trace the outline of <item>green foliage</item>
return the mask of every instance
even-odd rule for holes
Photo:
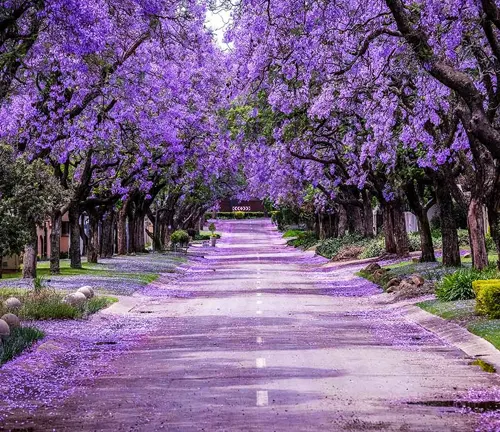
[[[219,233],[209,234],[200,233],[195,236],[194,240],[200,241],[209,240],[213,236],[217,238],[217,239],[221,238],[221,235]]]
[[[477,270],[473,268],[463,268],[458,270],[453,273],[444,276],[442,280],[438,282],[437,286],[436,295],[441,301],[450,301],[471,299],[475,298],[475,293],[472,284],[475,281],[483,279],[491,279],[497,276],[497,272],[495,268],[491,266],[483,270]]]
[[[90,315],[98,312],[99,311],[108,307],[114,303],[118,302],[117,298],[109,296],[96,296],[88,300],[88,301],[85,305],[85,312],[84,310],[85,315]]]
[[[234,212],[234,215],[235,219],[244,219],[245,217],[245,212],[241,211],[238,211]]]
[[[417,232],[411,232],[413,233],[408,233],[409,245],[410,252],[419,251],[421,250],[421,243],[420,234]],[[438,231],[434,231],[432,234],[432,240],[434,249],[438,249],[442,248],[442,244],[441,233]]]
[[[416,233],[408,233],[409,248],[410,252],[417,251],[421,249],[421,245],[420,236],[418,232]]]
[[[118,301],[116,298],[107,296],[96,296],[88,300],[81,306],[77,307],[64,303],[63,300],[65,293],[58,292],[52,289],[45,288],[38,292],[21,289],[17,289],[2,288],[0,291],[0,315],[8,311],[2,310],[1,301],[11,296],[15,296],[21,300],[22,306],[17,314],[21,319],[30,320],[69,319],[76,319],[83,318],[96,312]]]
[[[315,245],[318,240],[315,233],[309,231],[305,231],[300,233],[297,237],[290,240],[286,243],[290,246],[293,246],[298,248],[307,249]]]
[[[33,283],[34,291],[37,293],[41,292],[46,286],[45,279],[43,276],[36,276],[33,281]]]
[[[213,235],[215,233],[216,229],[216,227],[214,223],[212,222],[209,226],[209,230],[212,234]]]
[[[17,315],[23,319],[43,320],[54,319],[75,319],[81,317],[83,313],[80,309],[62,302],[63,297],[64,296],[52,290],[46,289],[41,292],[25,296],[22,300],[23,304]]]
[[[363,259],[377,257],[382,255],[385,251],[385,242],[384,238],[380,237],[375,237],[377,238],[372,239],[366,243],[364,251],[361,254],[359,258]]]
[[[457,232],[459,244],[460,247],[468,247],[469,245],[469,235],[467,230],[465,229],[458,229]]]
[[[330,259],[335,257],[344,246],[363,246],[367,243],[367,239],[356,233],[349,233],[342,237],[326,239],[317,247],[316,251],[318,254]]]
[[[189,236],[187,232],[183,230],[177,230],[172,233],[171,238],[171,244],[187,245],[189,242]]]
[[[6,338],[3,344],[3,352],[0,347],[0,365],[11,360],[28,348],[35,342],[41,339],[45,336],[43,332],[35,327],[23,327],[21,328],[13,329],[10,336]]]
[[[466,300],[450,301],[450,302],[438,300],[430,300],[418,303],[417,306],[428,312],[449,320],[463,320],[474,316],[475,300],[473,299]]]
[[[30,241],[34,241],[34,229],[36,224],[40,225],[45,220],[52,208],[64,201],[64,194],[61,187],[46,164],[42,160],[28,161],[23,156],[18,156],[10,146],[0,145],[0,257],[20,253],[24,244]]]
[[[483,338],[491,343],[498,349],[500,349],[500,320],[484,320],[480,321],[471,322],[466,328],[472,333]]]
[[[305,231],[303,230],[295,229],[293,230],[288,230],[283,233],[282,237],[285,238],[293,238],[297,237]]]
[[[490,318],[495,319],[500,319],[500,280],[496,279],[492,279],[490,280],[478,280],[473,283],[473,287],[476,297],[476,312],[481,315],[486,315]]]
[[[485,235],[486,244],[486,248],[488,252],[495,252],[496,250],[496,246],[493,239],[489,233]]]

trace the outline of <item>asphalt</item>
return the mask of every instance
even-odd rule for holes
[[[215,250],[207,252],[207,260],[192,267],[175,287],[185,295],[175,298],[147,299],[120,312],[157,318],[150,334],[131,350],[115,360],[112,372],[83,383],[72,396],[58,407],[39,410],[21,430],[92,431],[474,431],[479,417],[450,406],[470,389],[491,387],[499,384],[498,377],[470,365],[470,359],[464,352],[410,320],[392,306],[388,307],[369,294],[377,289],[353,275],[354,267],[326,268],[311,254],[288,248],[268,220],[226,221],[219,227],[225,231]]]

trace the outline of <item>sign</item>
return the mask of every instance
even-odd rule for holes
[[[251,207],[249,206],[233,206],[232,209],[233,212],[240,211],[251,211]]]

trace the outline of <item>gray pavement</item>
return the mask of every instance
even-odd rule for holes
[[[177,298],[159,298],[143,300],[129,313],[156,318],[150,332],[132,351],[125,353],[115,361],[112,372],[83,383],[73,395],[59,407],[38,410],[25,424],[22,430],[193,431],[474,431],[479,417],[450,406],[448,402],[458,400],[471,388],[498,386],[498,378],[470,365],[464,353],[406,319],[398,309],[377,301],[376,288],[353,276],[354,267],[324,268],[322,260],[287,247],[268,220],[227,221],[217,226],[224,231],[223,238],[203,263],[197,263],[174,288],[185,293]]]

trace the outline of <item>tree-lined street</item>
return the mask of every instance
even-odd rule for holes
[[[225,222],[221,247],[192,267],[176,287],[180,292],[177,298],[138,299],[138,306],[127,313],[151,321],[150,330],[132,350],[124,353],[112,363],[110,372],[80,385],[69,399],[55,408],[43,408],[21,426],[38,430],[313,430],[366,430],[457,431],[472,430],[478,414],[467,414],[463,409],[439,405],[440,401],[461,401],[474,388],[486,390],[498,384],[498,379],[469,365],[470,360],[460,351],[406,318],[398,307],[383,304],[383,297],[362,296],[378,289],[351,273],[357,266],[324,268],[325,261],[286,247],[279,235],[267,220]],[[6,427],[14,427],[13,419]],[[169,284],[159,288],[169,290]]]

